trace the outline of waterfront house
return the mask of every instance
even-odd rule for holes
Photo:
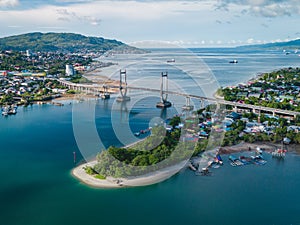
[[[259,98],[260,98],[260,93],[249,93],[248,98],[252,97]]]

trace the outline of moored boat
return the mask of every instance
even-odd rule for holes
[[[231,162],[230,164],[233,166],[240,166],[244,165],[239,159],[232,155],[231,156],[230,154],[229,159]]]
[[[211,174],[211,173],[207,167],[203,168],[202,167],[201,171],[197,170],[199,171],[195,172],[196,175],[206,176],[210,176]]]
[[[13,105],[9,105],[11,106],[7,106],[2,108],[2,115],[4,116],[13,115],[17,113],[17,106]]]
[[[255,155],[257,156],[252,156],[253,162],[257,165],[263,165],[267,163],[267,161],[260,155]]]
[[[2,116],[8,116],[8,112],[7,111],[3,111],[2,114]]]
[[[244,156],[240,156],[239,158],[240,160],[244,165],[253,163],[253,159],[250,157]]]

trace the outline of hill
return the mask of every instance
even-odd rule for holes
[[[263,44],[252,45],[242,46],[236,47],[239,49],[261,49],[278,50],[290,49],[291,50],[296,49],[300,49],[300,39],[297,39],[295,40],[284,42],[279,42]]]
[[[37,32],[33,33],[30,33],[0,38],[0,50],[7,50],[24,51],[28,49],[35,52],[39,51],[44,52],[86,52],[90,51],[97,52],[104,52],[115,48],[127,51],[136,51],[137,49],[133,47],[127,45],[119,41],[115,40],[105,39],[101,37],[88,37],[80,34],[68,33],[44,33]]]

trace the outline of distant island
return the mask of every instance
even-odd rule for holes
[[[297,40],[293,40],[284,42],[278,42],[262,44],[248,45],[240,46],[236,47],[236,49],[241,50],[280,50],[284,51],[285,50],[292,51],[296,53],[298,53],[298,49],[300,49],[300,39],[295,39]]]

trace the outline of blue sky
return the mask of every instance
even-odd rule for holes
[[[300,37],[299,23],[300,19],[300,5],[299,0],[174,0],[167,1],[157,0],[61,0],[0,0],[0,37],[36,31],[45,32],[70,32],[79,33],[90,36],[102,36],[108,38],[117,39],[129,43],[145,41],[165,41],[187,47],[206,46],[232,46],[290,40]]]

